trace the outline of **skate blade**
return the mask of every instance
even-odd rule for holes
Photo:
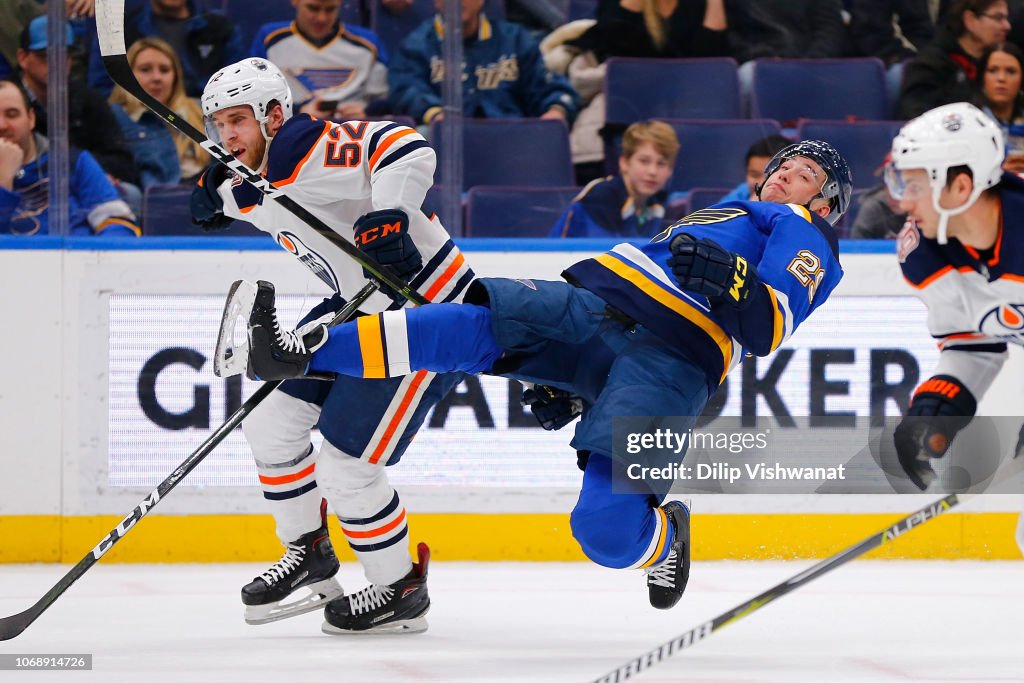
[[[335,578],[329,578],[298,589],[310,591],[307,595],[293,602],[246,606],[245,617],[246,623],[252,625],[261,625],[311,612],[325,607],[328,602],[344,595],[342,588]]]
[[[425,617],[426,610],[418,616],[411,619],[396,622],[365,630],[350,630],[338,628],[325,620],[321,628],[322,632],[329,635],[348,636],[371,636],[382,635],[386,636],[403,635],[410,635],[425,632],[428,628],[428,623]]]
[[[248,360],[248,334],[240,335],[245,338],[241,344],[235,344],[237,322],[242,319],[247,332],[248,318],[254,304],[257,287],[251,281],[239,280],[232,285],[226,299],[213,360],[213,368],[215,376],[223,378],[245,373]]]

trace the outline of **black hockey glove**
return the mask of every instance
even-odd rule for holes
[[[406,282],[422,268],[422,257],[409,234],[409,222],[407,214],[399,209],[385,209],[364,214],[354,224],[354,242],[361,250],[380,264],[391,269],[392,274]],[[401,295],[382,283],[380,291],[395,300],[401,299]],[[364,269],[364,276],[370,279],[374,279],[372,275]]]
[[[200,227],[204,232],[209,232],[226,229],[234,220],[224,215],[223,210],[223,200],[217,192],[218,186],[228,177],[229,169],[222,164],[214,162],[204,170],[191,195],[190,206],[193,223]]]
[[[558,430],[570,423],[583,412],[583,402],[581,397],[557,388],[538,384],[523,391],[522,398],[522,404],[529,407],[544,430]]]
[[[921,490],[925,490],[936,477],[930,461],[944,456],[956,434],[970,422],[976,412],[976,400],[966,386],[950,375],[936,375],[922,384],[915,393],[907,414],[894,431],[894,442],[900,464],[911,481]]]
[[[751,301],[751,294],[760,284],[756,269],[743,257],[725,249],[715,242],[706,238],[696,239],[691,235],[683,233],[674,237],[669,246],[671,255],[667,262],[682,289],[707,296],[711,304],[725,303],[740,309],[746,308]]]

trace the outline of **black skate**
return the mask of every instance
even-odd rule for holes
[[[673,525],[674,539],[668,556],[662,563],[647,570],[647,583],[649,591],[649,599],[652,606],[659,609],[668,609],[676,605],[684,593],[689,575],[690,557],[689,511],[686,505],[678,501],[672,501],[665,504],[662,508]]]
[[[425,543],[419,543],[417,550],[419,562],[414,564],[411,572],[404,578],[388,586],[371,585],[356,593],[331,601],[325,609],[325,621],[322,627],[322,632],[333,635],[363,635],[417,633],[427,630],[426,614],[430,605],[426,582],[429,559],[429,549]]]
[[[325,524],[318,529],[308,533],[286,546],[285,556],[266,571],[241,589],[242,601],[246,606],[245,621],[252,625],[262,624],[306,613],[320,608],[333,599],[343,595],[343,590],[334,577],[340,568],[327,529]],[[301,589],[308,590],[308,594],[289,602],[284,601]],[[321,503],[321,515],[323,519],[326,512],[326,500]]]
[[[270,282],[259,280],[254,303],[249,315],[249,352],[247,375],[250,379],[268,381],[289,379],[304,376],[312,354],[329,339],[326,326],[320,325],[304,335],[291,331],[282,331],[276,314],[274,286]]]

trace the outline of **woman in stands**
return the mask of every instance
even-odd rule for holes
[[[130,145],[144,188],[154,184],[187,181],[197,176],[210,161],[210,157],[199,145],[180,133],[170,130],[160,117],[148,110],[142,103],[117,85],[110,96],[112,108],[126,139]],[[136,78],[146,92],[199,129],[203,128],[203,115],[197,104],[185,94],[182,65],[170,45],[159,38],[143,37],[132,44],[126,55]]]
[[[1007,141],[1006,158],[1002,169],[1016,173],[1024,172],[1024,91],[1022,87],[1022,74],[1024,70],[1024,52],[1013,43],[1001,43],[985,51],[981,59],[978,82],[979,92],[978,105],[1001,126]]]

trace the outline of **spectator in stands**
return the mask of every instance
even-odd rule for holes
[[[562,215],[550,233],[551,237],[605,237],[628,238],[633,237],[650,238],[666,227],[664,202],[667,196],[665,189],[672,173],[680,145],[672,127],[660,121],[647,121],[632,124],[627,128],[622,141],[622,153],[619,160],[620,175],[596,180],[587,185]]]
[[[890,67],[913,57],[932,42],[935,32],[935,26],[929,13],[928,0],[852,0],[850,15],[850,32],[856,53],[865,56],[877,57]]]
[[[120,132],[116,119],[103,95],[80,80],[69,78],[67,82],[68,139],[70,145],[88,151],[100,165],[127,201],[137,209],[141,204],[141,194],[138,188],[138,173],[128,146]],[[21,81],[28,94],[36,119],[35,131],[44,136],[48,135],[46,110],[48,98],[47,16],[39,16],[31,21],[22,32],[17,57]],[[69,52],[67,68],[69,74],[75,56],[72,47],[72,33],[69,26],[67,33]]]
[[[842,0],[731,0],[727,5],[727,16],[732,54],[740,63],[759,58],[775,57],[784,58],[828,58],[845,56],[847,44],[842,17]]]
[[[152,112],[137,99],[119,86],[115,86],[110,99],[112,109],[122,132],[129,143],[144,188],[161,183],[174,183],[191,180],[204,170],[210,159],[209,154],[188,137],[170,128],[163,119]],[[127,58],[136,79],[147,93],[201,131],[204,125],[202,112],[197,104],[185,94],[182,66],[168,43],[156,37],[142,37],[127,50]]]
[[[771,135],[754,142],[747,151],[745,159],[745,181],[741,183],[729,193],[722,197],[719,201],[746,200],[757,200],[757,189],[764,181],[764,171],[768,163],[778,152],[792,144],[790,140],[780,135]]]
[[[913,118],[930,109],[949,103],[974,99],[980,59],[986,49],[1005,40],[1010,29],[1007,0],[954,0],[950,6],[945,26],[939,29],[933,42],[906,65],[900,97],[899,110],[901,118]]]
[[[670,0],[666,3],[655,0],[599,0],[596,23],[569,43],[583,52],[592,52],[600,63],[611,57],[645,57],[678,58],[725,56],[729,54],[726,13],[724,0]]]
[[[31,20],[44,12],[44,6],[35,0],[0,0],[0,78],[5,78],[13,74],[17,64],[16,53],[19,46],[21,33]]]
[[[484,0],[463,0],[461,32],[464,40],[463,90],[463,112],[466,117],[487,118],[511,118],[534,117],[572,122],[579,109],[578,96],[562,75],[550,73],[545,67],[537,44],[522,27],[514,23],[492,20],[482,13]],[[439,15],[418,27],[403,41],[390,65],[388,75],[391,102],[395,113],[408,115],[425,125],[442,114],[441,89],[444,77],[441,44],[444,28],[442,19]],[[443,0],[436,0],[437,8],[441,9]]]
[[[0,83],[0,233],[29,235],[49,233],[48,218],[48,140],[34,130],[37,119],[30,105],[28,94],[19,82],[4,78]],[[70,235],[128,236],[141,234],[128,205],[121,199],[101,168],[89,152],[72,147],[70,153],[69,197],[68,202]]]
[[[145,0],[133,3],[128,1],[125,8],[125,45],[131,45],[142,36],[157,36],[169,43],[181,60],[185,75],[186,94],[199,98],[208,79],[218,69],[242,59],[247,55],[239,28],[226,16],[210,12],[200,12],[195,0]],[[89,72],[89,83],[106,95],[110,94],[113,84],[105,70],[96,40],[90,53]]]
[[[303,112],[319,118],[334,118],[342,120],[360,119],[366,116],[368,102],[387,98],[387,56],[383,45],[377,35],[369,29],[342,24],[338,19],[343,0],[291,0],[296,11],[294,22],[278,22],[266,24],[258,31],[250,51],[252,56],[265,58],[277,65],[286,75],[297,107]]]
[[[889,194],[886,184],[883,182],[866,191],[862,196],[855,220],[850,230],[850,239],[895,239],[906,223],[907,215],[900,210],[899,202]],[[885,170],[891,157],[887,156],[875,172],[875,176],[880,176]]]
[[[979,63],[979,90],[977,104],[998,123],[1005,133],[1007,146],[1006,155],[1003,165],[1004,170],[1016,173],[1024,173],[1024,90],[1022,86],[1022,74],[1024,70],[1024,52],[1014,44],[1008,42],[999,44],[985,51]]]

